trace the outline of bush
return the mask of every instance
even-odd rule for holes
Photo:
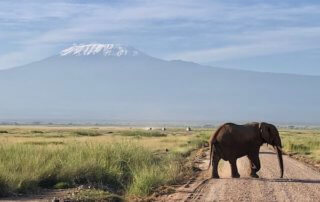
[[[150,137],[166,137],[167,135],[168,134],[161,133],[157,131],[124,131],[120,133],[120,135],[125,136],[133,136]]]
[[[45,132],[37,130],[30,131],[33,133],[39,134],[43,134]]]
[[[101,136],[102,134],[96,131],[76,131],[73,133],[77,136]]]
[[[9,132],[5,130],[0,130],[0,134],[7,134]]]

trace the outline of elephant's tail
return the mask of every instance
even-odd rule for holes
[[[211,144],[210,149],[210,158],[208,168],[209,171],[211,165],[213,153],[215,150],[216,149],[214,144],[215,143]]]
[[[224,124],[218,128],[212,136],[211,140],[210,141],[210,156],[208,169],[210,169],[211,164],[213,156],[213,152],[215,152],[216,148],[217,141],[216,140],[217,136],[221,130],[226,124]]]

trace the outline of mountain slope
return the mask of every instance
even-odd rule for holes
[[[41,119],[74,120],[158,120],[175,121],[179,120],[200,121],[236,121],[259,120],[289,122],[320,122],[320,109],[318,105],[320,101],[320,93],[316,90],[320,85],[320,77],[283,74],[263,73],[216,68],[183,61],[166,61],[151,57],[139,51],[135,54],[123,54],[119,56],[115,50],[110,51],[116,54],[106,54],[101,47],[99,51],[93,50],[87,55],[84,50],[80,55],[71,51],[67,54],[54,56],[41,61],[24,66],[0,72],[0,90],[1,94],[0,107],[0,119]],[[134,52],[138,50],[129,49]]]

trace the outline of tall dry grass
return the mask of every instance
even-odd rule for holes
[[[184,165],[186,158],[192,150],[203,146],[205,139],[204,135],[184,134],[184,131],[170,130],[164,132],[135,130],[111,130],[107,129],[73,128],[62,129],[40,128],[8,128],[8,134],[0,135],[0,197],[16,193],[33,193],[44,188],[66,188],[86,184],[92,184],[103,188],[109,192],[121,195],[133,195],[142,196],[150,194],[153,190],[161,185],[175,183],[180,180],[185,170]]]
[[[120,142],[110,145],[105,145],[97,143],[77,143],[60,146],[36,146],[27,144],[5,145],[0,145],[0,192],[1,196],[15,192],[25,193],[30,192],[35,192],[40,188],[52,188],[57,184],[62,182],[70,186],[74,186],[80,184],[98,184],[103,185],[112,191],[120,194],[127,193],[137,195],[146,195],[150,193],[152,189],[162,184],[171,183],[175,181],[179,175],[181,168],[176,155],[156,155],[151,151],[141,146],[127,142]]]

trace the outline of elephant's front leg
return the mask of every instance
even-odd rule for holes
[[[237,165],[236,163],[237,159],[231,159],[233,160],[229,160],[229,161],[231,168],[231,172],[232,178],[239,178],[240,176],[240,174],[238,172]]]
[[[252,153],[248,155],[249,161],[250,159],[251,168],[251,172],[250,176],[255,178],[259,178],[260,177],[256,174],[260,169],[261,168],[259,156],[259,152],[254,152],[256,153]]]

